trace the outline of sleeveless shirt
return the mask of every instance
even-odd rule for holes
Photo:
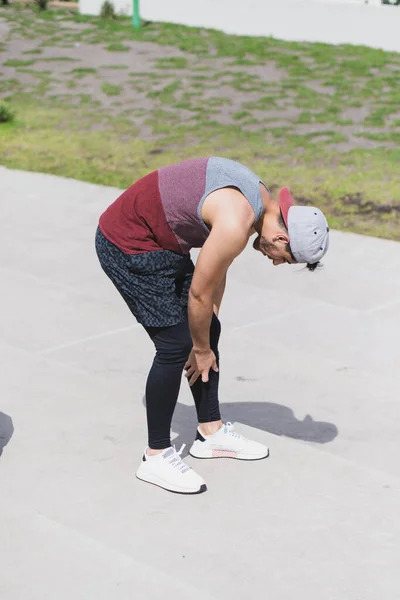
[[[246,198],[253,209],[256,221],[262,216],[263,206],[259,185],[260,181],[268,189],[260,178],[245,166],[232,160],[218,157],[191,159],[158,169],[140,179],[119,196],[100,217],[99,224],[100,230],[107,239],[126,254],[136,254],[160,250],[168,250],[182,254],[188,253],[191,248],[201,248],[211,231],[201,217],[201,211],[204,201],[211,192],[226,187],[236,187]]]

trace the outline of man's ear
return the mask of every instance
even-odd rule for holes
[[[280,231],[276,233],[273,238],[273,242],[280,242],[285,244],[289,244],[289,235],[282,231]]]

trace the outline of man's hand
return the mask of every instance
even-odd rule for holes
[[[196,351],[192,348],[189,358],[184,367],[186,371],[185,375],[191,387],[200,376],[203,382],[208,382],[210,369],[212,369],[216,372],[218,372],[216,357],[214,353],[211,349],[203,351]]]

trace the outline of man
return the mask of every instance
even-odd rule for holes
[[[171,423],[179,392],[182,374],[184,368],[193,395],[199,423],[196,438],[189,453],[196,458],[215,458],[226,457],[247,460],[256,460],[268,457],[269,449],[262,444],[245,439],[234,431],[232,425],[221,421],[218,398],[219,364],[218,343],[221,329],[218,314],[224,292],[227,270],[235,258],[244,250],[250,237],[257,234],[253,247],[278,265],[285,263],[305,263],[313,271],[328,249],[329,229],[324,215],[316,208],[294,206],[288,188],[283,188],[276,202],[265,184],[245,166],[224,158],[213,157],[191,160],[159,169],[142,178],[125,191],[101,216],[96,235],[96,249],[102,268],[117,288],[138,322],[142,324],[155,346],[157,352],[146,383],[146,401],[148,432],[148,444],[136,475],[140,479],[177,493],[194,494],[207,490],[204,480],[183,461],[170,440]],[[193,247],[201,248],[195,268],[188,254]]]

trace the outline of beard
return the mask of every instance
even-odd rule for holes
[[[274,243],[269,241],[264,237],[258,235],[256,239],[254,240],[253,244],[253,248],[256,250],[262,251],[266,253],[267,253],[272,250],[276,250],[276,247]]]

